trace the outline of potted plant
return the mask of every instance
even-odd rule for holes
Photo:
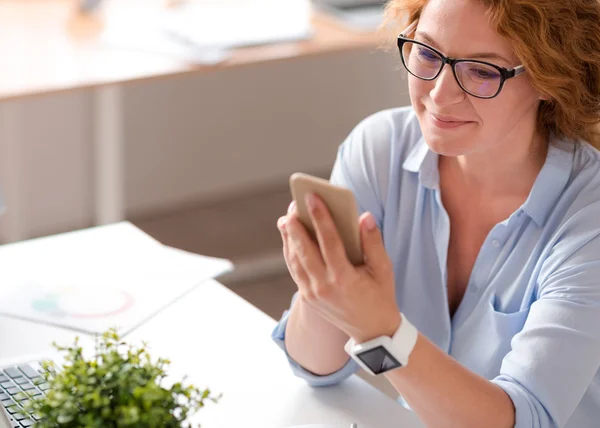
[[[170,361],[161,358],[153,359],[148,352],[146,343],[137,348],[122,342],[115,329],[111,329],[96,340],[94,356],[86,360],[77,338],[72,346],[64,347],[54,344],[55,348],[64,354],[64,363],[59,367],[53,362],[42,362],[45,371],[42,375],[49,388],[44,396],[30,397],[25,406],[26,411],[34,413],[38,419],[35,427],[90,427],[116,428],[191,427],[186,419],[205,405],[207,401],[217,402],[220,396],[213,395],[209,389],[200,389],[192,385],[184,385],[185,379],[168,387],[163,385]]]

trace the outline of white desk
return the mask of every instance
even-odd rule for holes
[[[193,421],[202,424],[203,428],[281,428],[294,425],[311,424],[336,424],[344,428],[357,421],[359,428],[417,428],[423,426],[416,416],[355,375],[338,386],[325,388],[313,388],[293,375],[283,354],[269,337],[275,321],[217,282],[209,280],[175,303],[130,335],[127,340],[139,344],[141,340],[149,341],[152,355],[171,358],[171,374],[176,378],[185,374],[199,387],[209,387],[215,392],[224,393],[219,404],[210,403],[197,414]],[[63,345],[70,344],[75,334],[61,329],[0,317],[0,360],[15,358],[24,353],[34,354],[49,351],[52,339]]]

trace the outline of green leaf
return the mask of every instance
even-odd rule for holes
[[[127,428],[181,428],[185,420],[205,405],[205,401],[217,402],[221,396],[212,394],[208,388],[203,390],[185,382],[185,378],[179,382],[174,382],[170,388],[163,387],[160,382],[166,377],[170,360],[151,358],[147,343],[138,348],[123,342],[115,330],[110,329],[95,340],[95,353],[89,360],[85,359],[77,338],[73,345],[64,347],[54,344],[55,348],[64,354],[64,364],[59,368],[51,362],[42,362],[44,380],[36,383],[47,382],[50,388],[45,396],[34,397],[27,393],[26,411],[35,413],[41,418],[35,425],[40,428],[52,427]]]

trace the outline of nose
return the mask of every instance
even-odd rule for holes
[[[445,65],[439,75],[434,82],[434,86],[430,93],[430,97],[435,104],[442,107],[448,105],[456,104],[464,100],[466,96],[466,94],[459,85],[454,76],[451,66]]]

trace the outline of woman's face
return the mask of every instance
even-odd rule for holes
[[[465,93],[458,84],[449,65],[445,65],[437,79],[427,82],[409,74],[409,88],[412,104],[415,110],[428,146],[435,152],[447,156],[459,156],[485,152],[493,148],[508,149],[512,144],[528,144],[535,130],[539,95],[532,86],[526,72],[506,81],[502,90],[494,99],[479,99]],[[510,69],[520,64],[511,49],[510,42],[500,36],[491,26],[486,16],[486,9],[476,0],[430,0],[424,8],[414,34],[414,39],[434,47],[447,56],[454,58],[466,58],[483,60]]]

